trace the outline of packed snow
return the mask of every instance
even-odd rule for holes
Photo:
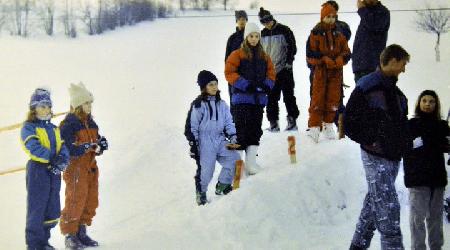
[[[201,69],[210,70],[218,76],[223,99],[228,101],[227,86],[223,73],[226,40],[234,31],[234,18],[231,10],[228,16],[201,18],[178,18],[162,19],[108,32],[100,36],[82,36],[73,40],[58,36],[53,38],[38,36],[27,39],[5,36],[1,37],[0,127],[24,121],[31,92],[40,85],[51,88],[55,112],[67,111],[69,106],[68,83],[82,81],[94,95],[93,113],[103,135],[110,141],[110,150],[98,159],[100,174],[100,204],[92,226],[87,230],[100,244],[99,249],[292,249],[342,250],[349,246],[367,188],[358,145],[348,139],[329,141],[322,138],[318,144],[312,143],[305,133],[309,100],[309,73],[305,61],[305,42],[310,30],[319,19],[319,15],[275,15],[276,20],[291,27],[296,37],[298,50],[294,65],[295,91],[301,114],[299,120],[299,133],[263,133],[258,161],[264,170],[257,175],[244,178],[239,189],[219,198],[213,194],[216,179],[212,181],[208,192],[209,204],[200,207],[195,204],[194,176],[196,168],[195,163],[188,155],[188,145],[183,135],[185,118],[190,102],[200,93],[195,78]],[[409,99],[409,108],[411,116],[418,94],[425,89],[435,89],[440,96],[444,113],[450,106],[450,35],[441,36],[441,63],[434,62],[434,36],[416,31],[413,23],[415,12],[392,12],[388,44],[398,43],[411,53],[411,60],[398,84]],[[2,223],[0,237],[0,249],[25,249],[25,226],[26,204],[25,175],[24,171],[0,176],[0,219]],[[19,143],[19,130],[0,132],[0,171],[23,166],[28,160]],[[403,173],[401,169],[396,183],[401,205],[401,227],[406,248],[410,248],[408,193],[403,183]],[[319,11],[320,3],[309,3],[302,7],[288,1],[277,9],[274,1],[267,1],[268,9],[280,12]],[[297,164],[289,164],[287,135],[295,135],[297,140]],[[348,22],[354,35],[360,19],[356,13],[344,13],[339,16],[341,20]],[[64,248],[64,239],[57,226],[52,232],[51,243],[58,248]],[[344,81],[352,87],[344,92],[348,98],[354,86],[351,64],[345,67]],[[450,223],[444,223],[444,233],[446,242],[443,249],[450,249]],[[353,1],[343,1],[341,9],[354,10]],[[286,125],[284,104],[280,100],[282,128]],[[401,1],[385,1],[388,8],[398,8]],[[379,238],[377,233],[370,249],[380,249]],[[64,185],[61,191],[62,206],[64,202]],[[250,15],[250,21],[258,22],[257,17]],[[52,121],[58,125],[61,116]],[[267,127],[268,123],[265,118],[263,126]]]

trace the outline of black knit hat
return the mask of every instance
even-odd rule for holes
[[[248,18],[247,13],[243,10],[239,10],[235,11],[235,14],[236,22],[241,18],[245,18],[248,22]]]
[[[261,24],[264,24],[274,20],[273,16],[271,14],[268,10],[266,10],[262,7],[261,7],[259,12],[258,14]]]
[[[200,88],[201,89],[205,88],[208,83],[212,81],[218,81],[216,76],[211,72],[206,70],[201,70],[198,75],[197,82]]]

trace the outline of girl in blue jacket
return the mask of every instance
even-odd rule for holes
[[[49,91],[41,88],[36,89],[31,97],[28,116],[21,130],[21,141],[25,152],[29,155],[30,159],[27,164],[26,169],[27,206],[26,227],[26,242],[28,250],[54,249],[49,243],[50,233],[50,229],[57,225],[60,215],[60,201],[61,171],[65,170],[69,162],[69,154],[61,137],[59,129],[53,124],[50,121],[52,114],[51,108],[52,104]]]
[[[216,76],[209,71],[203,70],[198,75],[198,84],[201,90],[201,94],[193,103],[189,112],[187,121],[185,134],[191,146],[191,156],[197,161],[198,165],[197,173],[195,177],[197,198],[198,205],[204,205],[207,201],[206,193],[210,182],[214,173],[216,160],[222,165],[222,169],[220,173],[216,187],[216,195],[228,194],[232,189],[231,183],[233,181],[235,169],[235,162],[240,159],[239,154],[233,149],[238,146],[237,141],[236,131],[228,105],[220,98]]]

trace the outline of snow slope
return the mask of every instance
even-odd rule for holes
[[[290,26],[296,35],[298,52],[294,66],[297,99],[301,112],[299,133],[295,133],[298,143],[298,164],[290,165],[287,153],[287,133],[263,134],[259,159],[265,171],[243,180],[240,190],[219,198],[213,195],[214,179],[209,194],[211,203],[204,207],[195,206],[193,177],[195,172],[195,164],[187,155],[188,148],[183,135],[185,116],[190,102],[198,93],[195,76],[202,69],[212,70],[218,77],[223,99],[228,100],[226,82],[223,75],[223,61],[226,39],[234,31],[234,17],[169,19],[146,23],[93,37],[82,37],[76,40],[40,37],[29,40],[3,37],[0,46],[2,57],[0,68],[2,79],[0,86],[0,127],[21,121],[25,116],[30,95],[35,87],[45,85],[52,88],[55,112],[66,111],[69,105],[67,88],[70,82],[83,81],[94,94],[95,100],[93,112],[103,134],[110,140],[110,150],[98,159],[101,174],[100,183],[100,204],[90,232],[101,244],[100,249],[346,249],[350,242],[366,190],[364,174],[360,160],[358,145],[347,139],[338,141],[322,141],[316,146],[305,137],[309,92],[308,71],[305,64],[304,42],[310,30],[318,20],[318,15],[304,16],[280,16],[277,20]],[[409,51],[412,57],[406,73],[400,76],[399,85],[409,98],[410,112],[419,93],[426,88],[436,89],[441,96],[443,111],[449,108],[450,83],[448,70],[450,63],[450,38],[447,34],[441,39],[442,63],[434,63],[434,36],[416,32],[411,23],[414,13],[392,13],[392,23],[388,43],[399,43]],[[0,249],[24,249],[25,201],[24,172],[0,176],[1,218]],[[0,133],[0,170],[24,165],[27,159],[18,142],[18,130]],[[400,170],[397,186],[402,207],[401,222],[405,245],[409,249],[408,205],[407,192],[403,184],[403,174]],[[348,22],[355,33],[359,19],[356,14],[341,14],[340,18]],[[63,248],[63,237],[56,228],[50,243]],[[354,86],[350,64],[345,70],[345,83]],[[372,244],[372,249],[380,249],[377,235]],[[445,223],[445,233],[448,241],[450,225]],[[446,242],[444,249],[450,249],[450,243]],[[286,115],[283,106],[280,118]],[[256,16],[249,19],[257,23]]]

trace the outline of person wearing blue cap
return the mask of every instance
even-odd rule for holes
[[[37,88],[33,93],[30,100],[28,116],[21,130],[21,140],[24,151],[29,155],[30,159],[27,164],[26,171],[27,209],[25,234],[27,249],[32,250],[43,249],[47,250],[54,249],[49,243],[50,233],[51,228],[55,227],[59,220],[61,210],[60,203],[61,172],[65,170],[69,163],[69,153],[62,140],[59,129],[49,121],[52,117],[52,102],[50,98],[50,92],[42,88]]]
[[[206,194],[210,182],[214,173],[216,160],[222,165],[222,169],[219,175],[215,193],[218,195],[225,195],[232,191],[231,184],[233,180],[235,171],[235,162],[241,158],[235,149],[239,147],[236,133],[236,129],[228,106],[225,101],[221,100],[217,77],[209,71],[203,70],[198,74],[197,82],[200,89],[201,93],[191,104],[186,121],[185,130],[185,134],[190,146],[190,156],[197,161],[197,170],[195,178],[196,194],[197,205],[204,205],[208,202]]]

